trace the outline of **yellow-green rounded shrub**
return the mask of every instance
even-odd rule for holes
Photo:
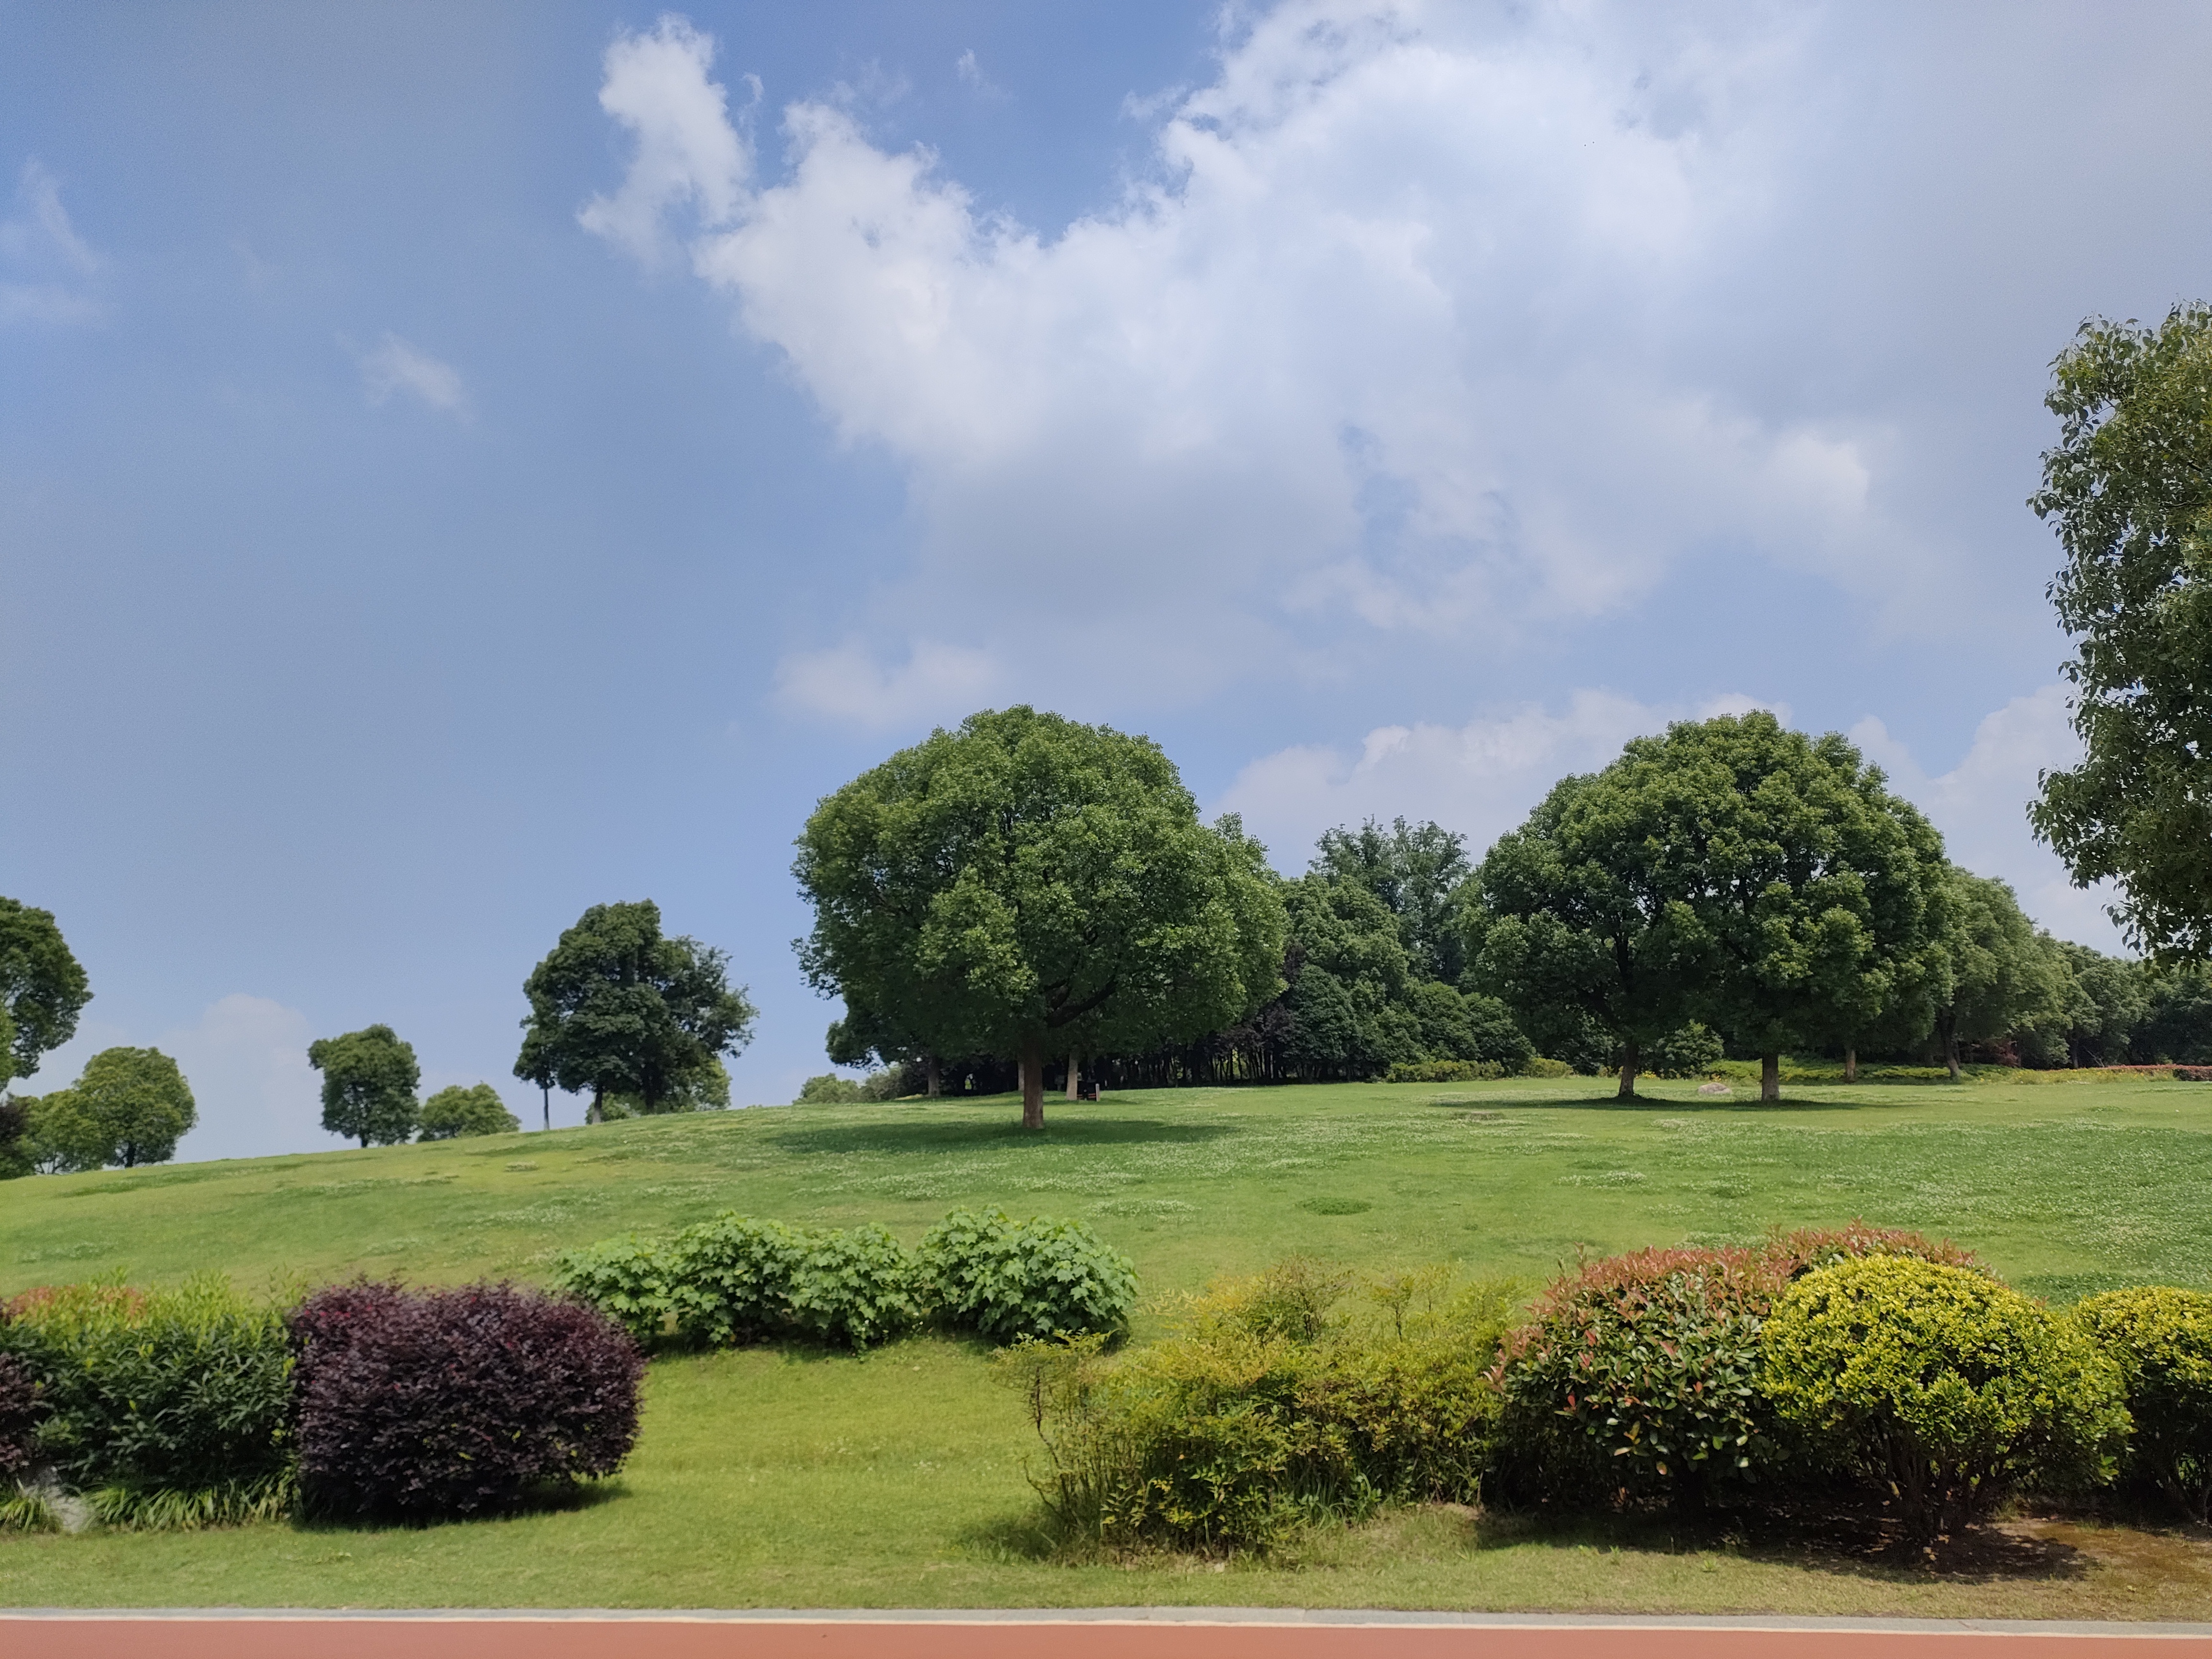
[[[2129,1428],[2119,1372],[2077,1327],[1981,1272],[1899,1256],[1874,1255],[1815,1271],[1799,1280],[1778,1300],[1761,1334],[1761,1387],[1780,1422],[1814,1458],[1887,1487],[1908,1531],[1923,1540],[1950,1532],[1986,1512],[2002,1495],[2023,1484],[2092,1480],[2107,1473]]]
[[[2079,1304],[2075,1313],[2091,1340],[2120,1370],[2133,1428],[2124,1464],[2127,1475],[2160,1492],[2201,1524],[2212,1507],[2212,1295],[2171,1287],[2150,1287],[2106,1291]]]

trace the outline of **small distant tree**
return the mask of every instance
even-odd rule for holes
[[[311,1042],[307,1054],[311,1065],[322,1073],[322,1126],[328,1133],[358,1139],[362,1146],[404,1143],[412,1137],[419,1122],[417,1092],[420,1072],[415,1051],[388,1026],[380,1024],[337,1037]]]
[[[78,1016],[91,995],[87,977],[68,947],[51,913],[0,896],[0,1082],[35,1074],[41,1055],[69,1041],[76,1030]]]
[[[27,1099],[0,1093],[0,1179],[17,1178],[32,1173],[34,1168],[31,1139],[30,1115]]]
[[[1457,925],[1455,904],[1458,890],[1472,872],[1463,836],[1429,821],[1413,826],[1401,816],[1387,829],[1370,817],[1356,831],[1337,827],[1321,836],[1311,870],[1364,886],[1395,916],[1414,977],[1432,981],[1455,981],[1463,968],[1463,937]]]
[[[83,1167],[134,1166],[169,1161],[183,1135],[197,1123],[196,1104],[190,1089],[175,1061],[156,1049],[116,1047],[100,1052],[89,1059],[79,1080],[66,1091],[69,1109],[82,1125],[78,1151]]]
[[[1047,1055],[1138,1052],[1220,1030],[1268,1001],[1280,987],[1284,916],[1261,849],[1232,818],[1207,828],[1171,763],[1152,741],[1021,707],[973,715],[956,732],[938,731],[823,799],[805,826],[793,872],[817,917],[801,962],[814,988],[876,1015],[934,1054],[995,1054],[1020,1061],[1024,1127],[1042,1127],[1042,1073]]]
[[[2061,670],[2074,687],[2073,722],[2085,745],[2081,765],[2044,774],[2030,821],[2082,885],[2114,878],[2124,896],[2111,912],[2136,947],[2164,963],[2212,958],[2212,305],[2179,305],[2157,328],[2093,318],[2056,361],[2046,406],[2062,420],[2061,441],[2043,456],[2043,483],[2028,504],[2057,529],[2066,558],[2048,592],[2077,653]]]
[[[63,1089],[22,1099],[27,1130],[21,1153],[32,1170],[40,1174],[68,1174],[103,1168],[107,1161],[98,1128],[80,1108],[73,1090]]]
[[[674,1109],[688,1084],[696,1090],[723,1054],[736,1055],[748,1043],[757,1013],[743,991],[728,984],[726,954],[688,937],[665,937],[659,907],[649,901],[592,905],[562,937],[524,984],[531,1006],[515,1074],[528,1080],[592,1096],[587,1121],[601,1121],[609,1097],[624,1097],[648,1115]]]
[[[1944,872],[1952,890],[1951,922],[1938,943],[1948,961],[1948,993],[1937,1010],[1935,1030],[1942,1060],[1954,1078],[1960,1074],[1960,1042],[1996,1041],[2041,1024],[2063,1028],[2069,1010],[2069,985],[2064,957],[2051,936],[2039,933],[2021,908],[2008,884],[1953,867]]]
[[[423,1102],[420,1115],[420,1138],[425,1141],[520,1132],[520,1122],[490,1085],[483,1083],[471,1086],[450,1085],[432,1094]]]
[[[832,1104],[857,1103],[866,1098],[862,1084],[842,1077],[833,1073],[810,1077],[805,1080],[794,1104]]]

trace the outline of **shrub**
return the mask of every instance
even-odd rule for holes
[[[520,1132],[520,1123],[489,1085],[482,1083],[467,1089],[455,1085],[436,1091],[422,1104],[420,1139],[428,1141]]]
[[[2212,1505],[2212,1294],[2165,1287],[2113,1291],[2088,1297],[2075,1311],[2090,1338],[2118,1368],[2133,1427],[2123,1472],[2159,1492],[2203,1525]]]
[[[1649,1060],[1654,1073],[1663,1078],[1699,1077],[1724,1058],[1724,1045],[1719,1036],[1700,1023],[1692,1020],[1655,1042]]]
[[[862,1085],[832,1073],[825,1073],[805,1079],[794,1103],[857,1103],[866,1098]]]
[[[36,1376],[46,1414],[36,1436],[36,1455],[52,1464],[64,1486],[88,1495],[94,1516],[110,1524],[137,1527],[195,1527],[270,1517],[289,1506],[292,1487],[288,1427],[292,1364],[278,1310],[240,1297],[221,1276],[202,1275],[177,1289],[141,1292],[108,1283],[50,1290],[16,1297],[0,1340]]]
[[[1123,1254],[1100,1242],[1083,1223],[1033,1217],[1017,1223],[1000,1210],[981,1212],[954,1211],[925,1236],[920,1251],[921,1268],[939,1317],[955,1328],[969,1330],[996,1342],[1087,1334],[1117,1334],[1125,1329],[1138,1291],[1133,1266]]]
[[[1539,1056],[1534,1056],[1523,1062],[1519,1070],[1519,1075],[1532,1078],[1555,1079],[1572,1075],[1574,1068],[1565,1060]]]
[[[613,1322],[592,1310],[503,1285],[412,1293],[395,1285],[364,1283],[319,1291],[293,1314],[289,1328],[298,1358],[296,1432],[302,1498],[316,1513],[418,1521],[513,1509],[534,1494],[614,1474],[635,1440],[641,1360],[635,1346]]]
[[[37,1427],[45,1414],[40,1397],[41,1391],[38,1380],[27,1363],[11,1354],[0,1351],[0,1489],[17,1480],[29,1468]]]
[[[729,1213],[684,1229],[665,1241],[614,1240],[556,1257],[556,1275],[563,1290],[613,1317],[641,1344],[685,1346],[739,1345],[797,1337],[861,1348],[908,1329],[924,1317],[921,1274],[915,1261],[886,1231],[872,1225],[845,1231],[801,1230]]]
[[[1668,1502],[1708,1506],[1739,1501],[1770,1472],[1778,1451],[1771,1412],[1759,1388],[1761,1329],[1777,1299],[1796,1278],[1838,1261],[1883,1254],[1970,1267],[1972,1256],[1949,1244],[1855,1220],[1843,1227],[1777,1234],[1758,1249],[1650,1249],[1584,1263],[1549,1286],[1528,1322],[1509,1337],[1499,1368],[1506,1476],[1528,1496],[1571,1505]]]
[[[1930,1541],[1982,1515],[2008,1490],[2027,1480],[2060,1482],[2100,1474],[2128,1428],[2118,1370],[2077,1329],[1983,1273],[1894,1255],[1874,1255],[1814,1270],[1780,1297],[1761,1334],[1761,1386],[1780,1419],[1807,1452],[1848,1473],[1888,1485],[1910,1534]]]
[[[1417,1062],[1400,1062],[1390,1065],[1383,1080],[1391,1083],[1452,1083],[1495,1079],[1506,1075],[1506,1066],[1496,1060],[1431,1060]]]

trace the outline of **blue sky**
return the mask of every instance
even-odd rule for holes
[[[586,903],[652,896],[673,927],[726,948],[763,1012],[737,1097],[789,1099],[835,1013],[798,981],[789,842],[817,797],[937,722],[1019,699],[1153,734],[1209,810],[1241,810],[1290,872],[1330,823],[1432,815],[1486,845],[1553,781],[1673,717],[1764,703],[1808,728],[1850,730],[1937,819],[1962,863],[2009,878],[2054,931],[2111,946],[2096,896],[2070,890],[2021,820],[2037,770],[2070,755],[2045,587],[2055,544],[2022,506],[2052,424],[2039,405],[2047,362],[2087,313],[2151,317],[2206,290],[2209,14],[2196,7],[1194,5],[720,5],[0,6],[0,891],[55,911],[95,986],[81,1036],[28,1085],[63,1084],[97,1046],[156,1042],[181,1058],[202,1104],[187,1157],[322,1146],[305,1042],[383,1019],[416,1044],[428,1085],[509,1078],[527,969]]]

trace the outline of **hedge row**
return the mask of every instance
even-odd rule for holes
[[[807,1230],[728,1212],[659,1239],[626,1237],[557,1256],[556,1279],[567,1293],[600,1310],[647,1347],[720,1346],[797,1338],[861,1349],[930,1322],[999,1341],[1124,1331],[1137,1293],[1130,1261],[1077,1222],[1035,1218],[1018,1221],[994,1211],[953,1211],[910,1252],[884,1229]]]
[[[0,1478],[7,1480],[0,1524],[48,1528],[59,1523],[53,1495],[79,1495],[94,1519],[112,1526],[188,1528],[270,1517],[296,1507],[330,1516],[417,1520],[512,1508],[534,1496],[614,1472],[635,1440],[641,1358],[626,1334],[593,1310],[507,1285],[422,1292],[371,1283],[324,1289],[289,1311],[242,1297],[219,1277],[201,1276],[170,1291],[137,1291],[108,1282],[19,1297],[0,1316]]]

